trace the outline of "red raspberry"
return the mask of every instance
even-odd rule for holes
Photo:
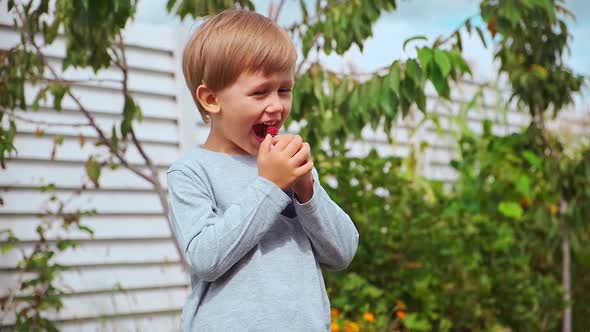
[[[278,128],[274,126],[269,126],[267,129],[267,133],[274,137],[275,136],[278,134]]]

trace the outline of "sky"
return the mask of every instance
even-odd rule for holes
[[[362,53],[355,45],[343,56],[334,55],[321,57],[323,65],[345,73],[353,66],[357,71],[366,72],[388,65],[394,60],[415,56],[414,46],[420,46],[420,42],[414,43],[403,52],[402,48],[403,42],[410,37],[420,35],[428,37],[430,41],[441,35],[446,36],[453,32],[468,17],[479,14],[479,0],[397,0],[397,10],[382,15],[373,28],[373,36],[366,41]],[[564,5],[577,16],[575,21],[569,20],[568,25],[572,38],[570,42],[571,53],[566,58],[567,65],[577,73],[586,75],[590,81],[590,44],[588,40],[590,33],[590,0],[567,0]],[[481,82],[495,80],[497,71],[493,60],[492,49],[483,47],[475,33],[471,38],[463,34],[464,56],[470,64],[475,74],[473,80]],[[140,0],[135,20],[139,23],[174,26],[182,26],[191,30],[198,26],[193,19],[189,18],[182,22],[177,18],[167,13],[165,7],[167,0]],[[287,0],[279,18],[279,24],[286,26],[300,19],[299,1]],[[271,0],[253,0],[257,11],[267,15]],[[577,100],[586,105],[590,104],[590,88],[587,86],[582,100]],[[315,0],[304,0],[309,3],[315,3]]]

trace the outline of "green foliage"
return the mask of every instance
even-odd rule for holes
[[[490,330],[505,328],[521,331],[551,331],[557,329],[564,304],[560,285],[561,275],[559,216],[556,205],[559,201],[559,183],[569,179],[552,177],[558,162],[535,163],[536,158],[543,158],[534,128],[522,132],[505,137],[467,135],[462,138],[460,159],[452,163],[459,173],[459,180],[450,194],[442,192],[440,183],[432,182],[427,188],[409,174],[401,159],[380,157],[373,151],[366,158],[316,157],[322,179],[329,193],[345,211],[349,212],[362,237],[355,259],[347,271],[326,275],[332,305],[342,310],[344,317],[359,322],[368,310],[378,317],[373,327],[388,328],[404,326],[413,330]],[[574,269],[580,275],[590,274],[588,237],[590,228],[584,216],[590,205],[587,186],[574,186],[571,193],[579,199],[567,217],[577,230],[572,235],[580,246],[573,251],[576,258]],[[589,326],[582,312],[589,301],[583,290],[590,286],[587,280],[576,278],[576,297],[581,303],[574,302],[575,322],[581,330]],[[571,163],[584,175],[574,177],[579,184],[587,184],[590,164],[587,155]],[[397,303],[405,303],[407,316],[402,320],[396,317]],[[520,151],[528,151],[529,158],[520,158]]]
[[[559,1],[549,0],[524,1],[517,3],[510,1],[496,1],[484,0],[481,4],[481,15],[487,24],[492,36],[498,35],[499,43],[495,57],[501,61],[500,72],[507,73],[513,90],[513,97],[517,98],[518,102],[528,107],[531,115],[535,118],[552,108],[554,116],[565,106],[572,102],[573,93],[578,92],[584,80],[583,76],[574,74],[564,63],[563,58],[570,37],[568,28],[561,16],[572,15],[560,5]]]
[[[316,15],[319,11],[325,15],[317,15],[314,19],[310,20],[306,14],[302,20],[308,24],[303,25],[299,25],[297,30],[302,41],[302,50],[304,57],[308,56],[311,49],[315,46],[319,49],[323,50],[325,54],[329,54],[335,51],[339,56],[348,51],[354,43],[362,51],[365,40],[372,36],[372,26],[384,12],[393,11],[396,7],[396,0],[364,1],[343,1],[331,0],[326,3],[324,8],[320,7],[320,1],[316,2]],[[300,5],[304,14],[308,12],[305,1],[300,1]]]
[[[109,52],[115,38],[125,26],[128,20],[133,17],[136,4],[135,0],[113,0],[109,1],[57,1],[55,21],[51,24],[56,26],[63,25],[67,50],[63,65],[64,69],[71,65],[77,67],[92,67],[95,71],[110,66],[114,60]],[[55,32],[49,35],[45,34],[46,41],[50,43],[55,37]]]
[[[66,230],[74,226],[83,231],[93,233],[88,228],[80,223],[81,216],[87,216],[96,215],[96,211],[92,210],[86,211],[78,211],[74,213],[62,213],[63,203],[58,211],[44,213],[41,217],[45,222],[41,223],[36,229],[38,240],[30,253],[24,253],[24,257],[20,260],[17,266],[23,273],[18,285],[14,291],[18,296],[15,303],[11,303],[8,298],[3,298],[3,309],[8,310],[12,309],[16,314],[16,320],[13,327],[15,331],[57,331],[56,324],[46,318],[46,312],[59,310],[64,306],[61,297],[66,293],[55,284],[59,273],[65,270],[65,267],[55,262],[56,254],[75,247],[77,243],[72,240],[59,238],[52,240],[48,238],[48,233],[57,221],[61,221],[59,227]],[[1,230],[0,234],[4,235],[2,239],[2,249],[3,253],[19,245],[20,241],[11,230]],[[41,192],[50,192],[56,189],[54,183],[40,187]]]
[[[99,186],[99,179],[101,172],[102,166],[92,155],[86,162],[85,166],[86,170],[86,173],[88,177],[92,182],[97,189]]]
[[[326,70],[317,64],[312,65],[307,71],[296,78],[297,83],[293,92],[293,103],[290,121],[302,121],[306,124],[301,130],[300,134],[307,139],[317,154],[321,141],[327,139],[332,149],[336,150],[351,138],[360,138],[362,130],[368,125],[373,129],[377,129],[381,124],[387,136],[391,141],[391,129],[399,117],[407,117],[412,105],[416,105],[422,112],[427,113],[425,87],[427,81],[432,82],[441,97],[450,98],[449,81],[458,79],[463,75],[470,72],[469,67],[458,51],[423,47],[418,50],[418,59],[409,59],[404,63],[398,60],[394,61],[384,74],[376,73],[367,80],[363,81]]]
[[[126,138],[132,129],[132,121],[138,119],[136,120],[143,121],[143,115],[140,107],[135,103],[133,99],[130,95],[126,95],[123,110],[123,120],[121,123],[121,132],[122,138]],[[117,138],[116,133],[113,127],[113,142],[116,147],[117,144],[116,142]]]
[[[169,12],[175,9],[175,13],[183,19],[187,16],[190,16],[196,18],[213,15],[218,13],[226,9],[236,8],[238,6],[245,9],[254,10],[255,8],[253,3],[249,0],[223,0],[211,1],[189,0],[168,0],[166,6],[166,7]]]

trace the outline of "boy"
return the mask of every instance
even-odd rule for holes
[[[192,292],[183,310],[181,326],[183,331],[330,331],[330,307],[321,270],[341,270],[346,268],[353,258],[358,244],[358,232],[347,214],[331,200],[320,184],[310,156],[309,147],[299,136],[285,135],[274,137],[267,133],[270,127],[280,128],[290,113],[296,52],[288,35],[269,19],[257,13],[235,10],[218,14],[202,25],[190,39],[184,51],[183,68],[186,81],[204,121],[210,123],[211,130],[204,144],[173,164],[167,172],[171,223],[190,266]]]

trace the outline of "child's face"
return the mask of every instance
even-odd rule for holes
[[[213,124],[210,136],[214,135],[212,142],[215,142],[215,149],[221,152],[228,153],[257,155],[261,142],[264,138],[265,127],[262,123],[275,125],[278,129],[282,126],[291,110],[294,79],[292,71],[273,73],[266,77],[262,74],[242,73],[236,82],[220,91],[216,95],[221,111],[212,118]]]

